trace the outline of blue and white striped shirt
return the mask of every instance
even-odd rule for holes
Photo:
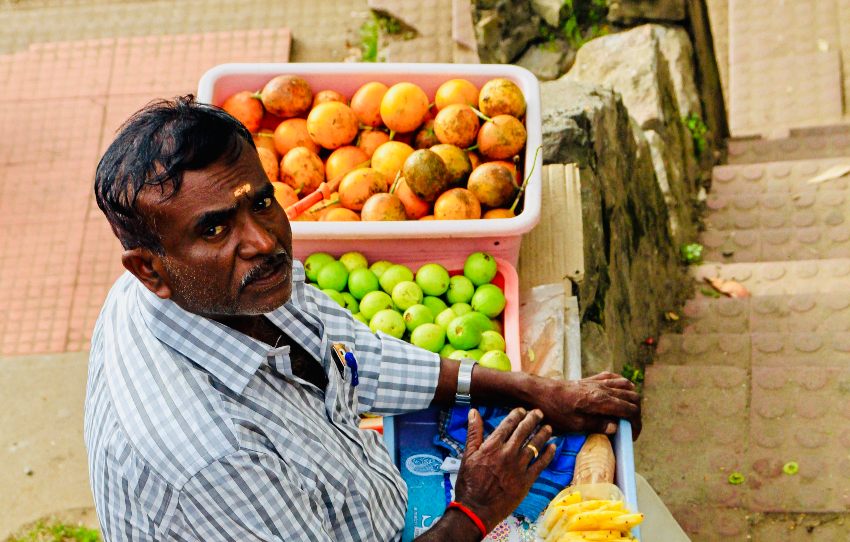
[[[98,320],[92,340],[85,418],[85,433],[92,489],[104,536],[109,541],[165,540],[208,541],[313,541],[398,540],[407,502],[406,488],[377,432],[358,430],[358,414],[367,411],[386,415],[427,408],[434,395],[439,373],[439,356],[387,336],[374,334],[314,287],[305,285],[303,266],[294,262],[292,300],[265,316],[321,363],[329,379],[325,392],[293,375],[288,346],[273,348],[219,323],[188,312],[148,291],[136,278],[126,272],[112,288]],[[348,367],[342,375],[329,354],[331,343],[344,342],[359,361],[359,385],[354,388]]]

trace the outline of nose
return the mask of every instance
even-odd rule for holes
[[[242,233],[239,246],[239,256],[247,261],[257,256],[263,256],[273,253],[277,246],[277,238],[261,223],[256,220],[254,216],[249,216],[245,221],[242,228]]]

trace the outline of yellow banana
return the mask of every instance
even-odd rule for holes
[[[644,514],[638,513],[630,514],[626,513],[610,519],[611,520],[605,520],[601,522],[601,528],[607,529],[628,530],[642,522],[644,518]]]

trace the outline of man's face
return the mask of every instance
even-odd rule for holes
[[[258,315],[275,309],[287,301],[291,294],[292,247],[291,230],[287,217],[274,197],[274,191],[262,167],[255,150],[243,141],[241,153],[234,164],[221,160],[202,170],[185,172],[180,190],[169,199],[162,201],[156,188],[144,189],[139,198],[140,211],[147,213],[160,237],[166,254],[159,259],[165,272],[162,278],[170,287],[171,299],[187,311],[206,316]]]

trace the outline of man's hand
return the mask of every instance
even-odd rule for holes
[[[455,499],[475,512],[490,531],[515,510],[528,493],[533,483],[554,457],[555,444],[545,445],[552,435],[552,429],[549,425],[539,426],[543,419],[543,413],[538,410],[527,411],[519,408],[513,410],[487,438],[483,440],[483,422],[477,410],[470,409],[467,443],[457,480]],[[535,453],[528,443],[539,451],[539,455],[534,462]]]
[[[641,425],[640,397],[631,381],[619,375],[608,372],[604,372],[578,381],[563,381],[548,379],[539,383],[544,388],[535,398],[531,398],[531,405],[543,411],[547,421],[559,430],[568,431],[611,434],[615,432],[618,418],[628,419],[632,423],[635,439],[640,434]]]

